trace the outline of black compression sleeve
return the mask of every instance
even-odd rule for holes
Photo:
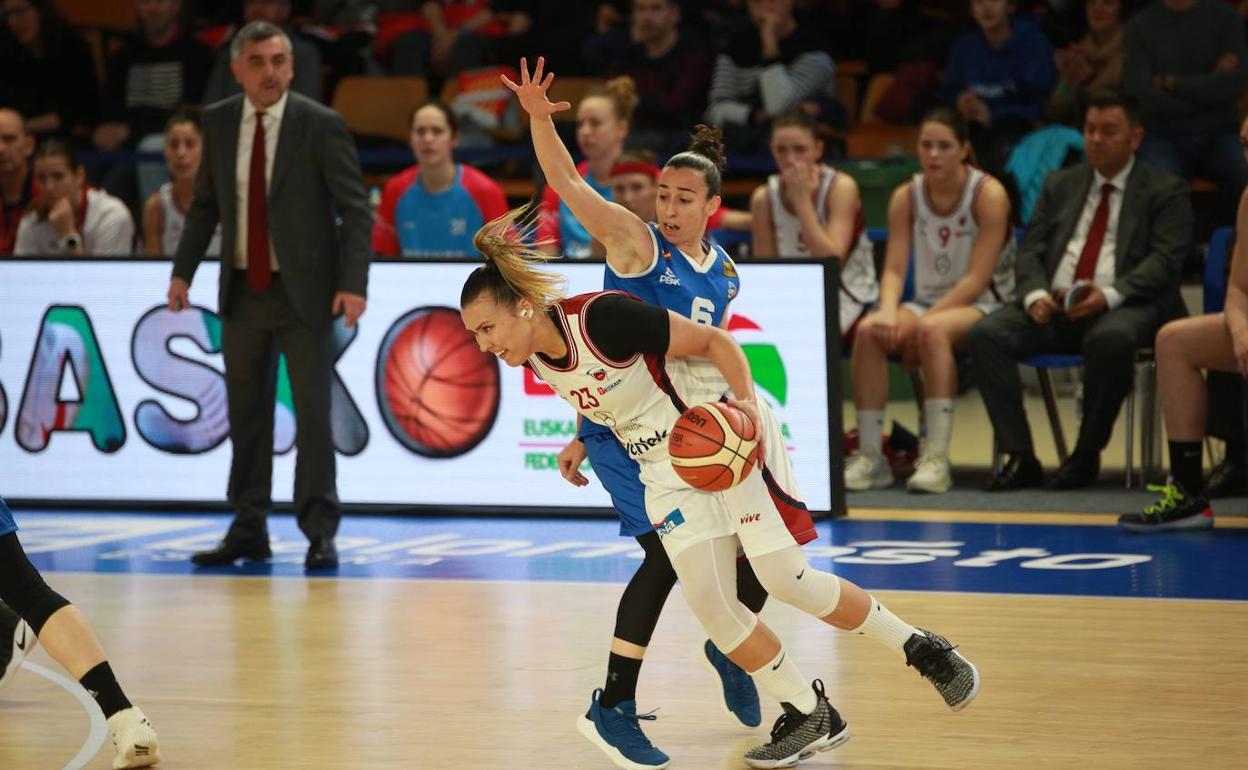
[[[607,294],[593,300],[585,316],[585,324],[591,341],[611,359],[622,361],[636,354],[664,355],[670,344],[670,323],[667,309],[645,303],[635,298],[621,294]]]

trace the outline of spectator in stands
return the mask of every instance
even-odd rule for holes
[[[473,235],[485,224],[505,214],[508,208],[504,193],[497,183],[475,168],[454,162],[453,153],[459,139],[457,119],[450,107],[439,100],[430,100],[412,112],[410,144],[418,162],[387,181],[373,228],[372,249],[375,254],[387,257],[475,256],[478,252],[472,244]]]
[[[34,149],[34,137],[26,131],[22,115],[16,110],[0,107],[0,256],[12,254],[19,223],[37,191],[30,159]]]
[[[845,489],[857,491],[890,487],[894,480],[891,463],[883,451],[882,430],[888,397],[889,355],[898,355],[906,368],[919,368],[923,374],[925,442],[907,487],[911,492],[944,493],[953,485],[949,452],[958,386],[956,354],[965,350],[968,330],[986,315],[1014,298],[1015,244],[1009,229],[1010,202],[1002,184],[970,163],[969,130],[955,109],[941,104],[928,113],[921,123],[917,149],[922,171],[893,190],[888,207],[889,237],[880,283],[878,309],[859,321],[853,338],[852,375],[859,448],[846,462],[844,476]],[[909,264],[913,265],[914,296],[902,302]]]
[[[686,142],[689,127],[698,121],[705,108],[712,67],[712,53],[706,41],[692,30],[681,28],[681,9],[678,0],[633,0],[629,28],[612,31],[586,39],[582,57],[595,75],[629,75],[637,85],[638,103],[632,124],[631,143],[637,146],[681,150]]]
[[[706,114],[707,121],[723,128],[726,145],[731,152],[766,153],[770,121],[778,115],[799,106],[826,122],[831,121],[832,105],[835,99],[833,59],[824,49],[825,42],[817,31],[818,25],[799,25],[794,15],[794,0],[747,0],[751,26],[732,37],[716,58]]]
[[[290,89],[318,101],[321,97],[321,57],[318,48],[290,26],[292,7],[291,0],[245,0],[243,4],[243,23],[261,20],[283,28],[291,42],[294,65],[294,77]],[[242,92],[241,88],[233,76],[230,67],[230,41],[238,28],[232,28],[217,52],[212,70],[203,97],[203,103],[209,104]]]
[[[523,36],[533,27],[533,19],[528,10],[528,3],[493,0],[427,0],[411,4],[418,7],[424,23],[420,29],[414,29],[398,35],[391,45],[391,73],[406,75],[444,77],[498,62],[503,54],[500,41],[505,38]],[[512,61],[513,51],[509,48],[503,61]]]
[[[879,288],[875,270],[873,246],[867,236],[858,185],[852,177],[823,163],[824,143],[819,139],[814,119],[800,109],[778,116],[772,126],[771,153],[779,171],[754,191],[750,199],[753,227],[752,255],[767,257],[812,257],[837,260],[840,264],[839,329],[843,346],[848,350],[853,328],[878,299]]]
[[[171,179],[146,201],[142,214],[143,253],[152,256],[171,256],[175,254],[185,225],[185,218],[193,199],[195,182],[202,158],[202,134],[197,113],[179,109],[166,124],[164,155]],[[220,228],[207,248],[207,255],[216,256],[220,254]]]
[[[593,89],[577,106],[576,125],[576,140],[584,159],[577,166],[577,170],[593,189],[605,198],[611,200],[610,180],[612,167],[621,155],[637,100],[635,87],[631,78],[624,76],[611,79],[604,86]],[[560,254],[569,258],[586,258],[592,255],[592,238],[551,186],[546,186],[541,203],[541,217],[538,231],[539,239],[550,244]]]
[[[130,212],[123,202],[101,190],[87,186],[83,167],[71,145],[66,140],[51,138],[41,143],[35,153],[34,170],[39,193],[19,223],[14,254],[19,255],[120,256],[133,254],[134,226]]]
[[[1248,166],[1237,142],[1238,104],[1248,84],[1248,53],[1243,22],[1229,5],[1219,0],[1157,0],[1130,18],[1125,31],[1124,86],[1140,102],[1146,135],[1139,156],[1159,168],[1184,178],[1206,177],[1219,183],[1230,207],[1248,181]]]
[[[657,163],[657,155],[652,150],[625,150],[611,169],[610,176],[611,199],[636,215],[645,222],[657,222],[657,208],[658,178],[661,170]],[[714,231],[719,229],[748,232],[753,221],[750,212],[732,209],[721,205],[708,219],[706,238],[716,241]],[[605,258],[606,252],[602,244],[595,240],[593,244],[593,257]]]
[[[1091,96],[1083,130],[1087,162],[1049,175],[1023,238],[1017,264],[1019,304],[1011,303],[974,326],[969,335],[974,379],[979,387],[1001,450],[1009,454],[1009,461],[986,489],[993,491],[1039,486],[1043,480],[1024,411],[1017,362],[1037,354],[1083,354],[1084,413],[1075,450],[1045,485],[1051,489],[1085,488],[1099,475],[1101,452],[1109,440],[1120,407],[1132,383],[1137,349],[1151,344],[1161,323],[1186,313],[1178,288],[1183,259],[1191,246],[1193,216],[1186,183],[1135,156],[1144,134],[1135,100],[1112,91]]]
[[[1088,94],[1121,86],[1123,75],[1123,31],[1125,20],[1124,0],[1085,0],[1087,32],[1081,39],[1054,52],[1054,60],[1058,73],[1058,83],[1049,101],[1047,112],[1050,121],[1075,126],[1081,125]]]
[[[179,25],[180,0],[136,0],[139,24],[138,34],[131,37],[110,57],[102,111],[103,122],[93,132],[93,142],[98,149],[109,151],[135,148],[143,152],[158,152],[164,147],[163,126],[179,105],[201,102],[212,63],[212,51]],[[113,167],[103,183],[124,198],[143,201],[168,179],[164,163],[143,162],[138,165],[136,178],[131,163]]]
[[[1015,0],[971,0],[970,6],[977,28],[967,32],[955,43],[945,70],[941,98],[947,103],[955,105],[971,127],[971,140],[978,160],[984,169],[998,179],[1005,179],[1005,166],[1013,146],[1041,120],[1057,76],[1052,48],[1038,27],[1028,21],[1012,17]]]
[[[2,0],[4,24],[0,32],[0,104],[18,110],[26,119],[26,130],[37,135],[61,134],[86,137],[98,119],[100,91],[91,50],[83,37],[58,14],[50,0]]]

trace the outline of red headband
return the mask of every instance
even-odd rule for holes
[[[634,173],[647,175],[655,179],[659,178],[660,172],[659,167],[652,163],[637,161],[615,163],[611,168],[611,176]]]

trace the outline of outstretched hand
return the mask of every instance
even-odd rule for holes
[[[562,111],[571,109],[571,104],[566,101],[550,103],[547,92],[554,78],[553,73],[546,73],[543,78],[544,57],[539,57],[531,77],[528,71],[527,58],[522,58],[520,62],[520,84],[514,82],[504,75],[500,76],[504,85],[516,94],[521,107],[533,118],[545,118]]]

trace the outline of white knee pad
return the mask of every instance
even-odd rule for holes
[[[840,579],[833,574],[814,569],[806,561],[799,547],[795,545],[781,550],[752,558],[751,563],[760,582],[773,598],[821,619],[833,612],[839,602],[841,591]]]
[[[711,641],[723,652],[729,652],[739,646],[753,631],[759,619],[737,599],[736,563],[737,541],[735,537],[721,537],[692,545],[681,552],[673,562],[686,602],[700,622]]]

